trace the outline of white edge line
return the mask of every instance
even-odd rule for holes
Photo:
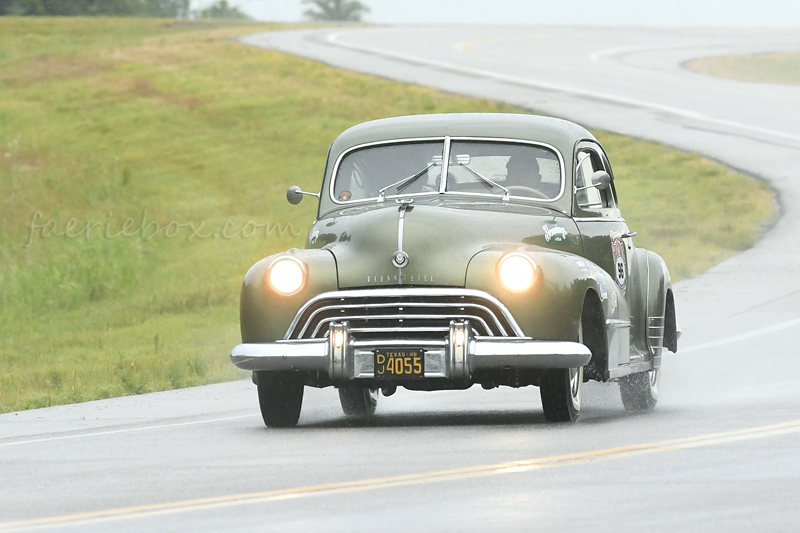
[[[220,422],[258,416],[255,414],[230,417],[181,423],[152,426],[88,433],[51,437],[10,442],[4,443],[0,443],[0,447],[4,447],[29,444],[54,441],[118,434],[178,427]],[[15,437],[6,437],[10,439]]]
[[[592,92],[565,86],[540,82],[534,82],[528,79],[444,62],[426,59],[402,53],[348,43],[339,39],[345,32],[326,34],[326,39],[329,43],[346,48],[422,64],[470,74],[500,81],[510,82],[535,88],[558,91],[595,99],[599,99],[634,107],[639,107],[668,113],[686,118],[768,135],[789,140],[800,141],[800,136],[769,129],[712,117],[684,109],[607,94]]]
[[[755,330],[728,338],[692,346],[683,350],[679,349],[680,354],[688,353],[707,349],[747,340],[764,335],[793,327],[800,324],[800,319],[795,319]]]

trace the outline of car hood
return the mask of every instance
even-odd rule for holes
[[[429,204],[413,204],[407,207],[404,214],[402,248],[408,255],[408,262],[402,270],[393,265],[392,258],[398,247],[398,237],[401,206],[387,203],[349,208],[316,222],[309,235],[308,248],[329,248],[336,260],[340,289],[376,286],[441,286],[464,287],[467,268],[473,256],[482,250],[512,244],[550,246],[546,241],[543,227],[555,225],[573,227],[571,220],[563,216],[555,217],[551,210],[527,205],[503,205],[499,203],[478,205],[473,202]],[[570,248],[568,241],[561,241],[560,246]],[[576,234],[573,230],[567,229],[568,233]]]

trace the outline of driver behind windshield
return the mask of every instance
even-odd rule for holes
[[[523,150],[523,151],[512,153],[506,164],[507,175],[505,186],[510,187],[517,186],[535,189],[539,189],[542,179],[538,161],[533,152],[529,150]]]

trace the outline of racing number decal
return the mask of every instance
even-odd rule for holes
[[[624,292],[626,287],[627,277],[625,252],[625,248],[620,232],[612,232],[611,237],[612,253],[613,251],[614,275],[615,279],[620,289]]]

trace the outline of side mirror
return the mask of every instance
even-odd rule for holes
[[[610,175],[606,172],[601,170],[597,170],[592,176],[592,186],[599,190],[604,190],[609,188],[611,180]]]
[[[287,199],[291,204],[295,205],[300,203],[304,195],[314,196],[319,200],[319,193],[312,193],[303,191],[299,186],[291,186],[288,190],[286,195]]]
[[[290,204],[297,205],[302,201],[303,197],[303,192],[299,186],[291,186],[288,190],[286,194],[287,199]]]

